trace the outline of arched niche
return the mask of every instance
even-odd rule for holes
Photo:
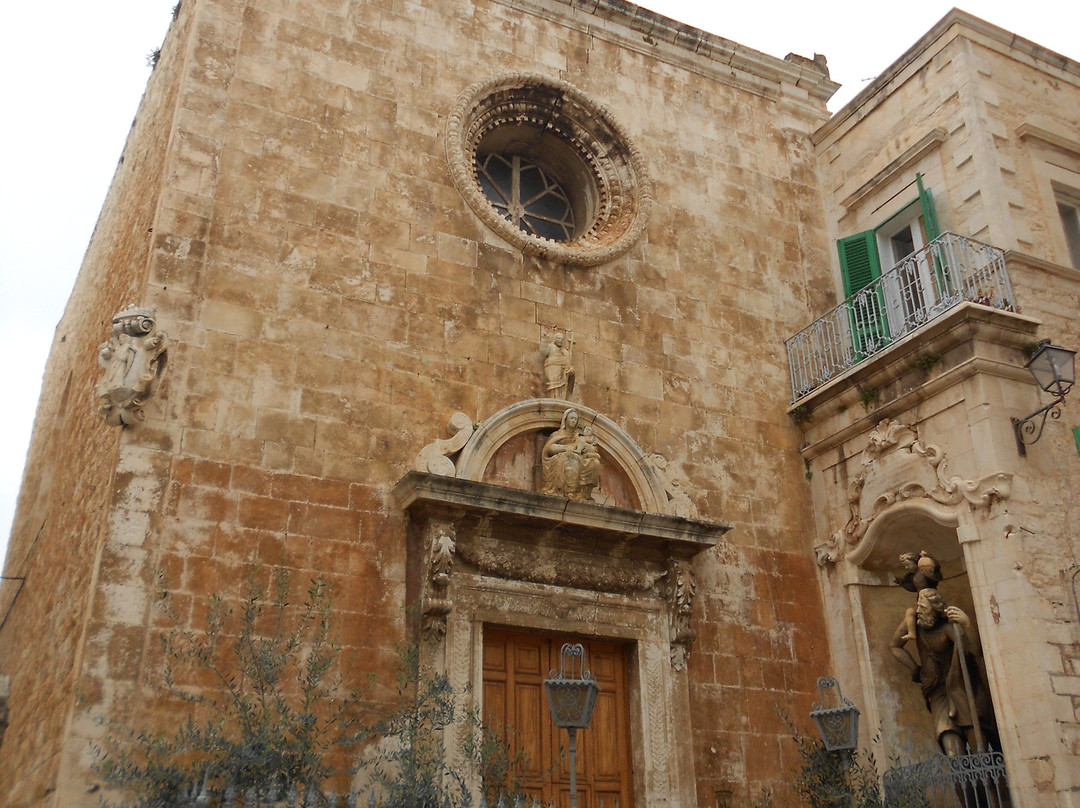
[[[934,557],[946,569],[963,562],[961,549],[956,532],[960,519],[955,505],[945,505],[926,498],[920,498],[897,503],[878,514],[868,527],[861,541],[847,556],[848,562],[862,569],[876,572],[896,570],[900,553],[922,550]]]

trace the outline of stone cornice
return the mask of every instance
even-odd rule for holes
[[[849,209],[857,204],[876,189],[886,184],[916,164],[927,154],[940,146],[946,140],[946,132],[940,128],[935,128],[905,151],[844,199],[840,203],[845,209]]]
[[[543,17],[556,18],[563,23],[587,28],[593,34],[607,32],[624,46],[686,68],[688,59],[699,69],[710,68],[709,77],[766,95],[778,97],[787,93],[786,87],[798,88],[823,106],[841,86],[817,67],[768,55],[621,0],[495,0],[500,3]]]
[[[708,521],[633,510],[584,502],[479,482],[413,471],[405,475],[394,488],[392,494],[398,506],[405,511],[424,510],[512,522],[541,531],[570,531],[602,540],[624,542],[641,538],[664,546],[677,555],[687,557],[717,544],[731,526]]]
[[[961,10],[953,8],[912,46],[813,134],[813,142],[821,144],[850,122],[856,121],[865,116],[874,105],[875,97],[886,92],[889,87],[914,65],[929,60],[937,50],[950,40],[949,33],[956,26],[961,26],[985,44],[995,43],[1005,51],[1011,51],[1047,68],[1056,69],[1058,75],[1071,78],[1074,83],[1080,84],[1080,63]]]

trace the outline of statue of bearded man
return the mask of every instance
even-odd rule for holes
[[[907,619],[901,621],[890,643],[890,649],[895,659],[911,672],[913,682],[920,684],[926,705],[932,717],[938,743],[945,755],[956,756],[985,745],[978,742],[979,738],[996,738],[991,705],[975,657],[980,653],[979,640],[969,617],[957,606],[946,606],[937,589],[925,588],[918,593],[915,637],[909,636]],[[907,647],[913,638],[918,656],[918,662]]]

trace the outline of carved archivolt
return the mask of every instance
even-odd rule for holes
[[[117,426],[132,425],[145,419],[143,404],[154,393],[165,371],[167,356],[167,334],[156,327],[155,310],[131,306],[113,316],[110,337],[99,347],[99,363],[105,370],[105,375],[96,388],[100,409],[107,424]]]
[[[527,433],[567,434],[558,448],[571,448],[571,436],[580,446],[580,468],[575,478],[568,469],[577,458],[565,452],[547,452],[552,455],[563,455],[547,463],[547,480],[541,492],[587,501],[604,501],[597,490],[596,457],[601,453],[619,469],[633,488],[642,510],[694,519],[698,518],[697,510],[687,493],[674,478],[674,470],[664,456],[656,453],[646,455],[631,437],[614,422],[586,406],[551,398],[525,400],[501,410],[476,427],[466,413],[455,413],[450,422],[453,438],[435,440],[420,452],[413,464],[414,470],[481,482],[498,449],[517,436]],[[577,414],[571,429],[565,423],[571,412]]]
[[[1010,496],[1012,474],[999,472],[975,479],[947,475],[947,457],[941,447],[921,442],[916,428],[886,418],[871,432],[868,444],[862,454],[860,471],[849,483],[847,494],[849,518],[844,527],[814,549],[818,564],[835,563],[858,547],[875,521],[886,511],[899,503],[923,500],[930,509],[934,506],[985,508]]]

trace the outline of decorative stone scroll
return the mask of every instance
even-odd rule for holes
[[[986,508],[1009,497],[1011,492],[1012,474],[998,472],[973,480],[946,474],[947,458],[940,446],[920,442],[917,428],[884,418],[870,435],[868,444],[861,456],[861,470],[849,483],[847,495],[850,515],[844,527],[814,549],[818,566],[837,562],[857,549],[877,519],[897,503],[919,500],[951,507],[966,505],[972,509]]]
[[[413,466],[413,470],[452,477],[456,476],[456,466],[449,456],[458,453],[466,445],[474,430],[473,420],[465,413],[456,411],[451,417],[448,423],[449,428],[456,431],[453,437],[448,439],[438,439],[423,448],[418,455]]]
[[[109,338],[99,347],[99,363],[106,371],[96,390],[106,425],[125,426],[141,422],[146,417],[142,406],[153,394],[160,382],[166,368],[167,352],[167,334],[157,328],[154,309],[140,308],[133,304],[112,318],[112,330]]]

